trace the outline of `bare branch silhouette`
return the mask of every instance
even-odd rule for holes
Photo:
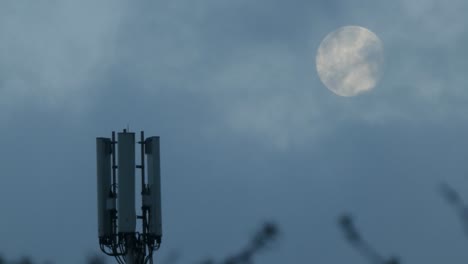
[[[447,184],[443,182],[440,186],[440,189],[441,193],[447,201],[447,202],[453,206],[459,215],[464,231],[466,236],[468,236],[468,207],[462,200],[460,196],[457,191]]]
[[[253,257],[259,252],[268,247],[271,242],[276,239],[279,233],[278,226],[274,223],[270,222],[266,222],[261,229],[254,236],[247,246],[237,254],[228,257],[224,260],[218,263],[227,264],[253,264]],[[207,259],[199,263],[202,264],[213,264],[216,262],[211,259]]]
[[[248,264],[253,263],[253,256],[263,249],[267,246],[269,242],[276,238],[278,231],[276,224],[272,223],[265,223],[261,230],[255,235],[248,246],[243,250],[239,253],[233,256],[229,257],[221,263],[228,264]]]
[[[105,258],[99,255],[92,255],[87,257],[87,263],[90,264],[105,264],[106,262]]]
[[[181,255],[180,251],[176,250],[171,250],[169,253],[161,262],[165,264],[176,264],[179,260],[181,256]]]
[[[387,260],[378,253],[376,249],[371,246],[368,242],[363,239],[354,225],[352,218],[349,214],[344,214],[339,217],[339,226],[343,231],[347,240],[359,251],[359,253],[369,260],[370,263],[375,264],[399,264],[400,262],[397,257],[392,257]]]

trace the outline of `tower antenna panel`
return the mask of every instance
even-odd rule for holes
[[[108,199],[111,193],[111,140],[108,138],[97,138],[96,141],[97,172],[97,204],[98,226],[98,234],[100,238],[112,235],[112,220],[110,212],[107,207]]]
[[[118,223],[119,233],[131,233],[135,232],[136,226],[135,196],[135,134],[124,131],[123,133],[118,133]]]
[[[147,157],[147,172],[148,176],[149,198],[149,205],[150,209],[149,216],[149,233],[154,236],[160,242],[162,235],[162,223],[161,200],[161,184],[160,161],[160,137],[151,137],[146,140],[145,150]]]

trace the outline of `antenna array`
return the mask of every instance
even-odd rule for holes
[[[104,138],[100,137],[96,139],[97,161],[97,184],[98,232],[100,248],[105,254],[115,257],[118,263],[152,263],[152,253],[160,247],[162,235],[162,227],[160,169],[160,150],[159,137],[144,138],[144,131],[140,132],[140,164],[136,166],[135,157],[135,134],[124,130],[118,134],[118,140],[115,139],[115,132],[112,132],[112,138]],[[141,215],[136,215],[135,201],[136,169],[140,169],[141,181],[141,196],[142,202]],[[136,231],[137,220],[141,220],[142,231]],[[147,162],[145,167],[145,157]]]

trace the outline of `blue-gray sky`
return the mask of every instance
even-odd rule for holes
[[[468,260],[468,240],[464,237],[457,217],[436,191],[436,185],[443,180],[455,186],[468,201],[468,117],[468,84],[466,80],[468,35],[467,2],[460,0],[335,1],[199,0],[129,1],[125,0],[39,1],[6,0],[0,2],[0,166],[0,251],[8,258],[29,255],[41,261],[49,259],[59,263],[83,263],[85,253],[97,251],[95,149],[95,137],[106,136],[129,125],[132,131],[146,130],[147,135],[161,135],[164,239],[158,259],[175,249],[182,253],[183,263],[193,263],[206,257],[221,258],[240,249],[262,221],[272,219],[281,226],[282,236],[272,249],[257,258],[258,263],[364,263],[363,259],[346,243],[336,225],[336,217],[344,211],[352,212],[366,237],[385,254],[397,254],[407,263],[461,263]],[[315,55],[321,40],[330,32],[344,25],[362,25],[377,34],[385,45],[385,64],[381,81],[372,92],[349,98],[336,96],[322,85],[315,70]]]

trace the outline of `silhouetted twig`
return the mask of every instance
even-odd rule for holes
[[[252,263],[252,259],[254,255],[263,249],[267,246],[269,242],[276,238],[278,231],[276,224],[272,223],[265,223],[263,227],[253,238],[250,243],[246,248],[236,255],[227,258],[223,263],[226,264],[248,264]]]
[[[105,258],[99,255],[92,255],[87,257],[87,264],[104,264],[106,263]]]
[[[339,225],[342,229],[344,233],[346,238],[365,258],[369,259],[370,263],[377,264],[399,264],[400,262],[397,257],[392,257],[387,260],[383,257],[368,243],[362,238],[358,231],[355,227],[351,216],[347,214],[343,214],[339,219]]]
[[[278,235],[279,231],[277,225],[270,222],[266,222],[263,226],[261,230],[256,233],[248,245],[242,250],[239,253],[229,257],[219,263],[226,264],[249,264],[253,263],[253,257],[259,252],[267,247],[271,241],[273,241]],[[211,259],[207,259],[199,263],[202,264],[213,264],[216,262]]]
[[[468,207],[462,200],[457,192],[451,187],[447,184],[443,182],[440,186],[441,193],[447,201],[447,202],[453,206],[459,215],[460,218],[463,226],[464,231],[466,236],[468,236]]]
[[[161,263],[166,264],[175,264],[179,261],[181,254],[179,251],[175,250],[171,250],[161,262]]]

